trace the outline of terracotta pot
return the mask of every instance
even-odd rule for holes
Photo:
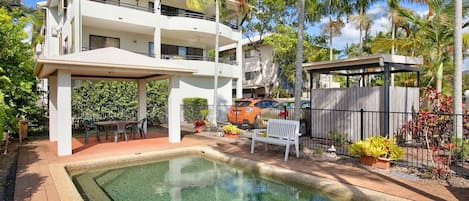
[[[361,156],[360,159],[360,163],[365,165],[373,167],[382,169],[386,169],[390,168],[390,159],[381,158],[377,158],[370,156]]]
[[[204,128],[204,126],[196,126],[195,128],[195,132],[198,133],[202,132]]]
[[[236,139],[240,136],[237,134],[229,133],[225,133],[224,136],[224,137]]]

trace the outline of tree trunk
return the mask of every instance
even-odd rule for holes
[[[214,82],[213,103],[213,107],[211,125],[212,128],[217,128],[217,113],[218,95],[217,90],[218,92],[218,70],[219,50],[219,22],[220,18],[219,7],[219,1],[215,0],[216,14],[216,21],[215,48],[214,77]]]
[[[332,15],[330,12],[329,17],[329,29],[330,27],[329,34],[329,43],[330,57],[331,62],[333,59],[333,55],[332,40],[333,36],[332,25]]]
[[[442,86],[443,70],[443,63],[440,63],[440,64],[437,69],[436,76],[436,91],[439,93],[443,92],[442,91]],[[441,62],[441,59],[440,60]]]
[[[364,8],[360,7],[359,20],[359,37],[360,41],[359,42],[360,56],[364,55],[363,54],[363,44],[362,29],[362,25],[363,27],[362,22],[363,9]]]
[[[455,133],[457,138],[462,138],[463,131],[462,126],[463,122],[462,115],[462,64],[463,57],[462,52],[462,29],[461,31],[462,23],[462,1],[455,1],[455,8],[454,31],[454,87],[453,91],[454,95],[454,113],[456,114],[455,119],[454,133]]]
[[[295,120],[300,120],[301,116],[300,114],[301,110],[301,104],[302,86],[303,81],[302,76],[303,69],[302,65],[303,61],[303,41],[304,11],[304,7],[305,1],[303,0],[299,0],[298,3],[298,38],[297,45],[296,64],[295,68],[296,72],[295,87],[295,99],[294,116]]]

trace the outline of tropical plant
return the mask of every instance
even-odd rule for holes
[[[36,85],[37,81],[33,74],[33,52],[30,44],[25,42],[28,38],[28,35],[25,31],[27,25],[31,22],[31,18],[23,15],[23,11],[19,9],[13,9],[9,11],[1,6],[0,11],[0,92],[3,96],[2,110],[4,110],[3,117],[3,125],[9,132],[16,132],[18,128],[17,118],[32,119],[38,117],[44,117],[44,114],[35,114],[41,111],[36,103],[39,96]]]
[[[388,139],[384,137],[380,136],[372,136],[374,137],[369,137],[362,141],[362,140],[353,143],[349,148],[350,153],[354,156],[369,156],[377,158],[384,158],[394,160],[403,159],[403,149],[398,146],[394,143],[393,139]]]
[[[329,18],[328,22],[322,25],[322,34],[328,34],[329,42],[329,46],[330,60],[333,60],[333,49],[332,45],[333,37],[341,34],[341,30],[345,25],[341,18],[342,16],[350,14],[352,10],[351,3],[353,3],[348,0],[322,0],[321,10],[323,15]],[[334,15],[336,19],[332,19]]]
[[[348,136],[347,133],[343,133],[334,130],[329,132],[329,137],[332,141],[335,144],[333,145],[339,146],[344,145],[346,144],[348,140]]]
[[[223,126],[223,128],[222,128],[225,133],[234,134],[239,134],[241,133],[241,129],[240,129],[235,125],[230,124],[228,125]]]
[[[135,82],[99,81],[100,82],[82,81],[76,83],[72,90],[72,116],[78,119],[93,120],[118,119],[136,119],[137,103],[137,87]],[[168,88],[168,82],[166,81],[147,82],[147,117],[149,125],[158,125],[162,123],[166,123]]]
[[[200,120],[204,118],[201,113],[202,112],[199,111],[208,109],[207,99],[203,98],[195,97],[191,98],[184,98],[183,101],[184,120],[191,122],[190,121]]]
[[[363,54],[363,41],[364,43],[363,36],[363,30],[365,33],[365,39],[371,26],[372,20],[370,15],[367,15],[366,11],[367,11],[372,4],[376,2],[376,0],[355,0],[355,5],[354,9],[358,11],[358,13],[357,14],[350,17],[351,21],[357,25],[360,32],[359,37],[359,46],[360,54],[358,55],[362,56]]]

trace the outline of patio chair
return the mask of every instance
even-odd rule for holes
[[[146,135],[144,127],[145,124],[147,119],[145,118],[141,119],[137,124],[133,124],[132,131],[133,139],[135,139],[135,132],[134,134],[133,130],[135,127],[136,131],[138,131],[141,137],[142,138],[146,138]]]
[[[125,141],[129,141],[128,140],[126,129],[126,123],[124,122],[121,123],[117,123],[116,127],[117,127],[115,131],[114,132],[114,140],[116,144],[118,142],[118,138],[119,134],[122,134],[125,140]]]
[[[95,133],[96,131],[97,141],[100,142],[99,131],[98,132],[98,127],[95,125],[90,121],[85,121],[85,126],[84,124],[85,130],[85,144],[88,144],[88,139],[90,134],[94,129]]]

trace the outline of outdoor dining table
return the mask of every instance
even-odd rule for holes
[[[115,127],[116,130],[114,132],[114,140],[116,144],[118,140],[118,134],[123,133],[124,133],[125,137],[125,141],[127,141],[126,126],[130,124],[138,124],[138,121],[132,120],[122,120],[124,121],[117,120],[114,120],[110,121],[100,121],[93,123],[97,126],[100,127]],[[101,129],[97,128],[98,135],[99,137],[99,130]],[[107,134],[106,137],[107,139]]]

